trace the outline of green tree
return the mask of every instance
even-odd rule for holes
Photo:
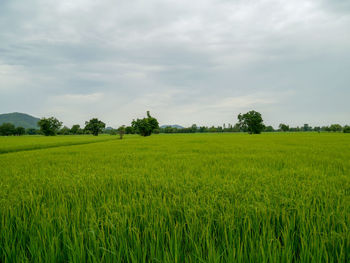
[[[321,131],[321,127],[317,126],[312,129],[315,131],[320,132]]]
[[[26,134],[29,135],[36,135],[40,134],[40,131],[34,128],[27,128],[26,130]]]
[[[43,118],[39,120],[38,125],[40,128],[40,132],[46,136],[52,136],[56,135],[62,125],[62,122],[61,122],[57,119],[53,117],[49,117],[51,118]]]
[[[309,124],[304,124],[303,129],[303,131],[312,131],[312,127],[309,126]]]
[[[75,126],[74,124],[70,130],[70,133],[75,135],[77,134],[81,134],[83,133],[82,129],[81,129],[79,124],[76,124]]]
[[[102,132],[105,127],[106,126],[104,122],[101,121],[96,118],[94,118],[90,120],[85,122],[85,130],[91,132],[94,136],[98,136],[98,134]]]
[[[15,130],[15,126],[11,123],[2,123],[4,124],[0,125],[0,134],[1,136],[5,136],[14,135]]]
[[[213,126],[211,126],[208,131],[210,132],[214,132],[212,133],[217,132],[217,129]]]
[[[333,124],[331,125],[330,125],[329,129],[331,130],[329,131],[336,132],[341,132],[342,130],[342,126],[339,124]]]
[[[266,132],[274,132],[275,131],[273,127],[271,126],[266,126],[264,130]]]
[[[149,111],[147,111],[147,118],[140,119],[134,120],[132,122],[132,126],[135,131],[142,136],[149,136],[157,129],[159,129],[159,124],[157,120],[150,115]]]
[[[208,132],[208,128],[204,126],[202,126],[199,128],[199,132],[202,133]]]
[[[289,125],[283,124],[282,123],[279,125],[279,129],[284,132],[289,131],[290,127],[289,129]]]
[[[66,126],[65,126],[59,130],[58,133],[60,135],[69,135],[70,133],[70,129]]]
[[[346,133],[350,133],[350,126],[346,125],[343,127],[343,132]]]
[[[196,124],[193,124],[191,127],[191,131],[192,133],[196,133],[198,129]]]
[[[250,134],[259,134],[264,130],[265,126],[263,123],[263,121],[262,117],[260,113],[253,110],[243,114],[239,113],[238,118],[239,122],[238,123],[240,127],[243,131],[247,131]]]
[[[123,139],[123,137],[125,133],[125,126],[123,125],[118,128],[118,133],[120,137],[120,139]]]
[[[25,134],[25,128],[21,127],[16,127],[14,131],[14,135],[21,136]]]
[[[133,127],[129,126],[128,126],[125,128],[126,134],[135,134],[135,131]]]

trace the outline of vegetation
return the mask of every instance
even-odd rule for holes
[[[123,125],[124,126],[120,126],[118,129],[118,133],[120,137],[120,140],[121,138],[122,140],[125,133],[125,126]]]
[[[17,153],[0,154],[0,262],[225,262],[349,262],[350,252],[350,177],[350,148],[350,136],[342,133],[278,133],[249,136],[245,134],[223,134],[161,135],[144,138],[130,135],[121,140],[115,140],[108,136],[0,137],[0,147],[19,147]],[[96,143],[20,152],[23,141],[33,140],[32,145],[37,145],[42,139],[42,146],[68,138],[72,141],[91,139]],[[104,142],[95,141],[101,139],[110,139]]]
[[[15,126],[13,124],[9,123],[3,123],[0,127],[0,135],[5,136],[14,135],[15,131]]]
[[[238,123],[242,130],[246,131],[250,134],[259,134],[264,130],[265,126],[263,123],[263,121],[262,117],[260,113],[253,110],[243,114],[239,114],[238,117],[239,122]]]
[[[7,137],[0,137],[0,160],[3,153],[15,152],[22,151],[29,151],[33,150],[51,148],[64,146],[75,145],[87,144],[111,140],[115,139],[105,135],[97,137],[89,135],[77,136],[71,135],[69,136],[57,136],[53,137],[35,136],[25,136],[17,137],[13,136]]]
[[[333,124],[329,127],[330,131],[335,132],[341,132],[342,130],[342,126],[339,124]]]
[[[282,123],[279,125],[279,129],[284,132],[289,131],[289,125],[283,124]]]
[[[14,131],[14,135],[19,136],[26,134],[25,133],[25,128],[21,127],[16,127]]]
[[[80,134],[84,134],[84,130],[82,129],[81,128],[79,124],[76,124],[75,126],[74,124],[70,130],[70,134],[76,135]]]
[[[34,129],[38,129],[38,124],[37,124],[40,119],[38,118],[36,118],[27,114],[15,112],[16,113],[12,113],[0,114],[0,125],[4,123],[10,123],[17,127],[22,127],[26,129],[32,128]]]
[[[245,132],[254,133],[252,128],[250,132],[248,129],[248,119],[251,122],[251,127],[259,127],[259,132],[275,132],[279,131],[302,132],[308,132],[312,131],[319,132],[340,132],[349,133],[348,124],[343,127],[339,124],[333,124],[329,126],[321,126],[312,127],[305,123],[302,127],[290,127],[289,125],[281,123],[279,129],[275,129],[270,125],[265,127],[262,123],[261,113],[251,111],[243,115],[240,114],[241,121],[233,125],[229,123],[222,126],[198,126],[194,124],[189,127],[185,128],[179,125],[164,125],[160,127],[157,120],[149,115],[149,111],[147,118],[134,120],[131,125],[125,127],[125,134],[133,134],[137,133],[144,136],[148,136],[152,133],[211,133],[234,132]],[[94,134],[98,131],[97,134],[103,133],[113,135],[119,134],[118,130],[111,127],[106,128],[103,122],[97,119],[93,119],[96,123],[88,125],[83,130],[78,123],[70,128],[66,126],[55,131],[55,134],[64,135],[71,135]],[[14,127],[12,122],[0,124],[0,136],[19,135],[23,135],[23,129],[20,127]],[[30,135],[34,135],[43,134],[43,132],[34,128],[25,128],[25,134]],[[16,119],[19,121],[23,121],[28,116],[33,119],[36,118],[25,114],[15,113],[10,116],[24,116],[24,119]],[[258,116],[257,120],[261,119],[261,123],[257,126],[254,124],[253,116]],[[244,116],[249,118],[243,121]],[[91,122],[93,120],[89,120],[86,124]],[[0,116],[8,116],[4,114]]]
[[[346,133],[350,133],[350,126],[346,125],[345,127],[344,125],[343,132]]]
[[[140,119],[134,120],[132,122],[132,127],[134,131],[142,136],[149,136],[153,133],[158,133],[159,128],[159,124],[157,120],[151,116],[149,111],[147,111],[147,118]]]
[[[57,119],[53,117],[49,117],[51,118],[43,118],[39,120],[38,125],[40,128],[40,132],[46,136],[52,136],[56,135],[62,125],[62,122],[61,122]]]
[[[85,124],[85,130],[91,132],[94,136],[98,136],[98,134],[102,132],[106,125],[105,124],[105,123],[96,118],[94,118],[89,121],[86,121]]]

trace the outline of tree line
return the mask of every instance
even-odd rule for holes
[[[142,136],[149,136],[153,133],[209,133],[213,132],[217,133],[230,132],[247,132],[251,134],[258,134],[262,132],[306,132],[310,131],[321,132],[339,132],[350,133],[350,126],[346,125],[343,127],[339,124],[333,124],[329,126],[316,127],[312,127],[305,123],[302,127],[291,127],[287,124],[281,123],[278,129],[275,129],[271,126],[265,126],[262,117],[260,113],[253,110],[243,114],[240,113],[237,117],[238,121],[235,125],[229,124],[215,127],[199,126],[194,124],[190,127],[185,128],[167,127],[160,128],[157,119],[151,116],[149,111],[146,112],[147,117],[140,119],[133,120],[130,126],[121,126],[117,129],[107,128],[105,123],[97,118],[93,118],[85,122],[85,127],[81,127],[78,123],[69,128],[66,126],[61,127],[63,123],[54,117],[46,118],[41,118],[38,123],[39,129],[16,127],[10,123],[3,123],[0,127],[0,136],[7,136],[36,135],[40,134],[45,136],[64,135],[75,135],[90,134],[97,136],[102,133],[113,135],[119,134],[121,140],[125,134],[138,134]]]
[[[235,123],[235,125],[229,124],[224,124],[221,126],[198,126],[194,124],[190,127],[182,128],[178,128],[169,126],[160,128],[160,133],[219,133],[228,132],[232,133],[239,132],[248,132]],[[280,124],[278,129],[275,129],[271,126],[265,126],[262,132],[312,132],[310,131],[319,132],[339,132],[350,133],[350,126],[346,125],[342,126],[338,124],[333,124],[329,126],[321,126],[323,127],[318,126],[312,127],[308,125],[293,127],[289,127],[289,125],[284,124]]]

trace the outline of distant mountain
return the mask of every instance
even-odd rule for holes
[[[27,114],[15,112],[15,113],[0,114],[0,125],[4,123],[11,123],[17,127],[32,128],[38,128],[38,126],[37,124],[40,119]]]
[[[175,124],[176,125],[163,125],[159,127],[162,128],[171,127],[174,128],[181,129],[185,128],[179,125]]]

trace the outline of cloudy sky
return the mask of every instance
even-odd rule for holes
[[[54,115],[69,126],[75,123],[82,124],[91,117],[97,117],[114,127],[129,123],[134,117],[142,117],[148,109],[162,124],[199,125],[219,125],[236,122],[237,114],[253,109],[262,113],[265,123],[276,126],[283,121],[294,126],[306,123],[313,125],[336,123],[350,124],[350,1],[340,0],[191,0],[27,0],[0,0],[0,113],[23,112],[39,117]]]

